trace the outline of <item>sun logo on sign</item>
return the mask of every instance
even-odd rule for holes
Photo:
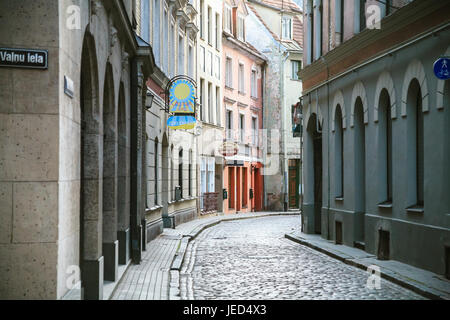
[[[180,113],[186,113],[193,114],[195,111],[195,89],[192,83],[184,79],[179,79],[173,83],[169,90],[170,96],[169,95],[170,101],[170,112],[175,114]]]

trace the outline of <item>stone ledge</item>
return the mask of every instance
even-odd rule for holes
[[[335,244],[316,235],[309,235],[297,232],[285,234],[285,238],[318,251],[352,266],[357,267],[365,271],[372,265],[376,265],[380,267],[380,273],[381,277],[396,284],[419,294],[427,298],[437,300],[450,300],[450,282],[437,274],[421,269],[393,260],[377,260],[376,256],[359,249]]]

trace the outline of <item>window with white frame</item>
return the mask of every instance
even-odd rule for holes
[[[213,119],[212,100],[213,99],[212,95],[212,84],[210,81],[208,84],[208,117],[209,123],[213,123]]]
[[[221,67],[220,62],[220,58],[221,57],[217,56],[215,58],[215,77],[220,80],[220,71]]]
[[[193,52],[193,47],[190,43],[189,45],[188,52],[188,75],[192,78],[194,77],[193,70],[194,63],[193,62],[194,57]]]
[[[205,48],[202,46],[200,46],[200,58],[199,56],[200,70],[202,70],[203,72],[207,71],[205,69],[206,65],[205,60]]]
[[[211,46],[212,44],[212,11],[211,7],[208,6],[207,26],[208,37],[208,42]]]
[[[214,72],[214,63],[213,56],[212,52],[209,52],[208,50],[208,64],[209,72],[210,76],[213,76]]]
[[[240,93],[245,93],[245,81],[244,68],[244,64],[240,63],[239,64],[239,71],[238,75],[239,83],[238,82],[239,87],[238,88]]]
[[[221,126],[221,118],[220,97],[220,87],[218,86],[216,86],[216,92],[215,96],[216,106],[216,124],[220,126]]]
[[[230,140],[232,139],[233,121],[232,111],[231,110],[227,110],[226,113],[226,136],[228,140]]]
[[[252,69],[251,74],[251,96],[255,98],[257,98],[257,71],[254,69]]]
[[[220,26],[220,17],[218,13],[216,13],[215,16],[215,48],[218,49],[220,48],[221,35]]]
[[[283,17],[282,20],[282,38],[285,39],[292,39],[292,18],[290,17]]]
[[[226,59],[226,79],[226,86],[230,88],[234,87],[233,86],[232,77],[233,79],[232,68],[232,59],[228,57]]]
[[[200,36],[203,40],[204,38],[204,0],[200,0]]]
[[[301,70],[302,65],[302,61],[300,60],[292,60],[291,62],[292,68],[292,72],[291,79],[295,80],[299,80],[298,72]]]
[[[245,115],[243,114],[239,114],[239,141],[242,143],[244,143],[244,139],[245,123]]]
[[[224,30],[230,33],[232,33],[232,12],[231,8],[227,5],[225,5],[225,9],[224,24]]]
[[[238,14],[237,31],[238,31],[237,35],[239,40],[244,41],[245,41],[245,19],[243,16],[239,15]]]
[[[252,143],[255,147],[258,143],[258,126],[257,117],[252,116]]]
[[[180,75],[185,73],[184,70],[184,39],[183,35],[180,34],[179,36],[178,45],[178,72],[176,72]]]

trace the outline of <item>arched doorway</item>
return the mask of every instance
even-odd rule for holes
[[[316,114],[312,113],[309,119],[307,127],[307,133],[305,141],[306,166],[305,187],[305,205],[308,211],[305,223],[306,232],[320,234],[321,232],[321,219],[322,197],[322,169],[323,165],[322,156],[322,129],[321,124]]]
[[[117,236],[119,243],[119,258],[118,260],[119,264],[123,265],[127,264],[130,258],[131,243],[130,240],[130,150],[129,131],[130,129],[126,111],[124,84],[121,81],[119,89],[118,110],[118,139],[118,168],[117,191]]]
[[[355,182],[354,186],[355,190],[355,204],[354,239],[357,242],[364,242],[365,206],[366,199],[365,192],[366,194],[365,181],[365,135],[364,112],[363,104],[361,98],[359,97],[355,100],[354,129],[354,176]]]
[[[80,83],[80,117],[81,121],[80,136],[80,237],[80,250],[81,288],[82,299],[103,299],[103,268],[102,245],[102,181],[101,160],[103,156],[101,127],[99,107],[98,78],[95,44],[91,35],[86,34],[84,38],[82,52]]]
[[[103,100],[103,187],[102,200],[103,213],[102,226],[103,230],[102,234],[104,262],[104,279],[108,281],[116,281],[118,274],[118,252],[117,229],[117,124],[114,94],[114,85],[111,65],[108,63],[106,69],[105,76]]]

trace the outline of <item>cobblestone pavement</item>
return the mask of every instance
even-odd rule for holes
[[[225,222],[205,230],[189,244],[180,275],[180,289],[181,299],[197,299],[201,300],[222,299],[378,299],[425,299],[415,293],[381,278],[381,289],[369,289],[366,284],[369,276],[367,272],[345,264],[330,257],[284,238],[284,234],[300,228],[300,218],[296,216],[280,216]]]

